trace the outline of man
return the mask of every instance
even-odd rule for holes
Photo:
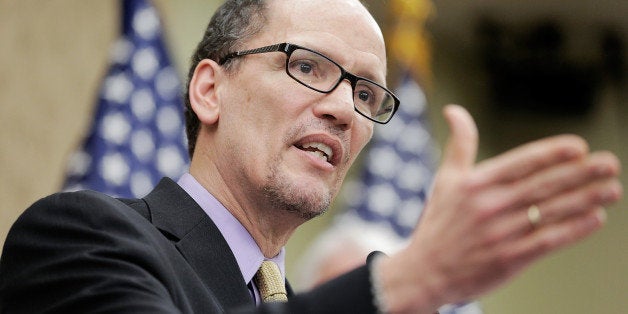
[[[589,153],[585,141],[573,136],[561,136],[538,141],[476,165],[477,133],[472,119],[461,107],[451,106],[444,111],[452,133],[421,223],[407,247],[389,257],[375,256],[370,263],[305,294],[291,295],[286,303],[262,303],[266,287],[252,278],[264,259],[282,265],[284,243],[299,225],[324,212],[337,192],[348,169],[370,137],[375,123],[389,121],[396,108],[395,97],[384,88],[386,61],[383,37],[374,19],[357,0],[228,1],[215,15],[193,59],[188,88],[188,133],[192,158],[190,173],[176,183],[166,178],[142,200],[118,200],[93,192],[57,194],[37,202],[18,219],[7,239],[0,267],[0,311],[9,313],[78,312],[218,313],[235,311],[312,313],[357,312],[432,313],[442,304],[464,301],[490,291],[544,255],[587,236],[604,225],[603,206],[617,201],[621,195],[618,158],[609,153]]]

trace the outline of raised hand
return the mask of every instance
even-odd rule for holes
[[[495,157],[476,164],[478,138],[476,126],[468,112],[459,106],[447,106],[444,111],[451,132],[442,163],[435,179],[433,191],[426,205],[421,222],[406,249],[377,265],[382,279],[384,301],[392,312],[432,312],[442,304],[464,301],[488,292],[511,278],[540,257],[582,239],[602,227],[606,217],[603,207],[619,200],[622,194],[622,187],[618,179],[621,164],[611,152],[589,152],[587,143],[581,138],[571,135],[556,136],[529,143]]]

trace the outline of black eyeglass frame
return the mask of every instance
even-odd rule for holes
[[[393,93],[385,87],[376,82],[367,78],[355,75],[347,71],[340,65],[330,58],[318,52],[308,48],[294,44],[288,43],[281,43],[253,49],[233,52],[232,52],[219,59],[218,64],[222,66],[228,61],[234,58],[241,57],[247,55],[271,52],[283,52],[287,55],[285,70],[289,76],[302,85],[318,92],[327,94],[333,92],[346,78],[350,83],[354,93],[358,80],[363,80],[381,88],[389,94],[394,99],[394,107],[388,119],[384,121],[379,121],[361,112],[354,103],[354,109],[361,115],[374,122],[381,124],[385,124],[390,121],[398,109],[400,104],[399,98]],[[301,49],[309,51],[322,57],[334,64],[341,70],[341,74],[336,83],[328,90],[322,90],[308,85],[295,77],[289,72],[289,61],[292,54],[296,49]]]

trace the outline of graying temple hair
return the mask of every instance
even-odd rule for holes
[[[217,62],[228,53],[237,50],[238,46],[245,41],[256,34],[262,29],[266,22],[267,1],[263,0],[226,0],[217,10],[212,17],[202,38],[192,56],[187,81],[184,98],[185,100],[185,115],[186,131],[188,139],[188,152],[191,159],[194,152],[197,138],[200,127],[200,121],[192,109],[189,97],[189,87],[190,81],[199,62],[204,59],[211,59]],[[232,66],[230,62],[224,65],[228,69]]]

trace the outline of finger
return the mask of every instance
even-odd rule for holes
[[[523,145],[498,156],[478,163],[474,177],[480,184],[505,183],[512,182],[526,177],[538,171],[559,163],[583,157],[588,151],[588,145],[582,138],[572,135],[561,135],[540,140]]]
[[[613,154],[606,152],[592,153],[588,158],[575,160],[557,165],[550,168],[544,169],[529,177],[523,180],[519,180],[516,184],[505,185],[503,188],[503,196],[511,199],[514,208],[519,207],[525,207],[547,201],[569,191],[578,191],[587,192],[586,187],[596,182],[600,182],[617,177],[620,171],[620,164],[618,159]],[[614,191],[600,191],[597,193],[613,192]],[[614,197],[611,193],[608,197]]]
[[[464,171],[468,170],[474,165],[477,153],[478,139],[478,133],[476,125],[471,116],[463,107],[456,105],[449,105],[444,108],[444,115],[448,123],[451,133],[444,152],[442,167],[447,169],[451,169],[459,171]]]
[[[580,215],[595,208],[607,206],[619,200],[622,194],[622,187],[618,180],[614,179],[610,179],[599,182],[596,182],[579,190],[571,191],[547,202],[541,203],[538,206],[541,212],[541,224],[549,224],[556,223],[560,221],[568,219],[573,216]]]
[[[540,217],[539,226],[555,224],[573,217],[578,216],[587,215],[587,212],[596,211],[598,208],[609,205],[617,201],[621,198],[622,188],[618,180],[614,179],[608,179],[603,181],[594,183],[579,190],[570,191],[549,201],[536,204],[540,212]],[[490,243],[499,243],[512,240],[526,235],[537,227],[532,224],[528,215],[528,207],[523,207],[513,211],[502,212],[501,219],[496,220],[485,228],[487,233],[487,238]]]
[[[585,238],[601,228],[606,221],[606,212],[601,206],[594,210],[588,211],[581,215],[573,216],[569,219],[550,225],[542,225],[528,236],[520,238],[522,240],[510,243],[506,250],[504,257],[508,262],[528,264],[538,258],[577,242]]]
[[[571,163],[580,168],[581,178],[575,177],[561,177],[561,172],[567,172],[563,169],[555,170],[546,170],[545,172],[559,172],[550,176],[560,178],[559,183],[552,183],[544,187],[537,187],[538,183],[528,184],[532,187],[537,188],[541,191],[533,195],[533,190],[525,192],[518,192],[520,200],[516,200],[512,195],[507,195],[514,189],[512,185],[503,185],[494,191],[487,206],[500,206],[510,210],[494,211],[498,213],[490,224],[486,224],[484,228],[487,243],[492,244],[515,240],[526,235],[534,228],[528,216],[528,208],[533,204],[539,208],[541,216],[540,225],[553,224],[570,219],[575,216],[581,216],[600,207],[609,205],[619,200],[622,195],[622,186],[617,177],[619,173],[619,161],[614,155],[604,152],[592,154],[588,161],[589,165],[582,166],[583,162],[577,161]],[[554,168],[567,168],[575,166],[560,165]],[[502,201],[505,196],[506,201]]]

